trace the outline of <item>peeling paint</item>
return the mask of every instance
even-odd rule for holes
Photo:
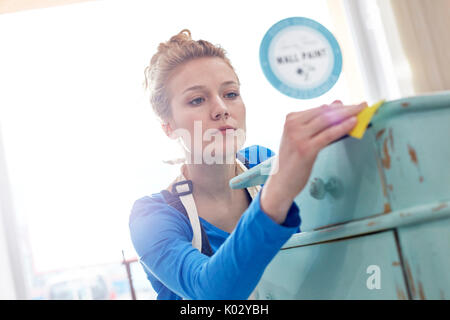
[[[417,155],[415,149],[409,145],[408,146],[408,151],[412,162],[416,165],[418,165]]]
[[[381,184],[383,191],[384,196],[387,197],[386,183],[385,179],[384,174],[380,165],[379,161],[376,158],[376,162],[379,174]]]
[[[420,172],[420,168],[418,164],[418,160],[416,151],[415,150],[412,146],[408,145],[408,152],[410,156],[411,160],[415,165],[419,167],[419,174]],[[424,177],[421,175],[419,178],[419,182],[422,183],[424,181]]]
[[[392,264],[392,266],[400,266],[400,262],[396,261],[395,260]]]
[[[445,208],[449,206],[445,203],[443,203],[438,206],[434,208],[432,208],[432,212],[435,212]]]
[[[376,134],[376,140],[377,140],[382,136],[385,131],[385,129],[383,129],[379,130]]]
[[[387,186],[390,191],[393,191],[393,186],[394,185],[390,184],[388,185]]]
[[[389,138],[392,151],[394,151],[394,145],[392,132],[392,128],[389,128]]]
[[[422,300],[426,300],[426,298],[423,290],[423,286],[421,282],[419,280],[418,286],[420,299]]]
[[[396,288],[397,296],[399,300],[406,300],[406,297],[404,292],[402,291],[404,290],[402,290],[397,287]]]
[[[410,106],[410,103],[408,102],[404,102],[400,105],[405,108],[406,108]]]
[[[408,281],[409,287],[410,285],[411,295],[413,299],[416,295],[416,291],[413,278],[412,279],[412,274],[409,265],[409,263],[405,260],[404,262],[406,274]]]
[[[382,160],[383,167],[387,168],[385,169],[390,169],[390,157],[387,144],[387,139],[385,139],[383,145],[383,153],[384,157],[380,160]]]
[[[368,223],[367,226],[373,226],[377,224],[377,222],[372,221]]]
[[[389,203],[385,203],[384,206],[384,212],[385,214],[391,212],[391,210],[392,212],[391,207]]]

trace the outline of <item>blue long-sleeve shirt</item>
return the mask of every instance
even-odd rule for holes
[[[200,221],[206,233],[213,252],[212,256],[207,256],[192,246],[193,232],[188,218],[173,207],[168,205],[160,192],[136,200],[132,209],[129,226],[132,241],[141,263],[159,299],[202,299],[206,300],[219,299],[247,299],[256,286],[266,267],[293,233],[298,232],[301,221],[298,207],[293,201],[284,223],[278,224],[261,209],[260,202],[261,189],[245,211],[231,234],[220,229],[200,217]],[[265,160],[258,158],[258,163]]]

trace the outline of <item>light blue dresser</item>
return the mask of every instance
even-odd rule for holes
[[[386,102],[372,118],[372,125],[361,140],[350,137],[331,144],[319,153],[307,186],[295,199],[301,210],[302,224],[302,233],[293,235],[266,269],[256,289],[256,299],[450,299],[450,91]],[[248,171],[245,176],[254,178],[259,166],[267,166],[267,161]],[[261,177],[256,181],[262,183]]]

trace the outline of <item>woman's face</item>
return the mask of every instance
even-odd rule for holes
[[[172,117],[168,122],[170,126],[170,132],[165,131],[169,136],[174,132],[178,133],[173,138],[182,137],[185,148],[193,155],[192,163],[224,163],[229,160],[234,161],[236,152],[242,147],[245,141],[246,119],[246,112],[244,104],[240,95],[238,79],[232,68],[221,58],[213,57],[205,57],[192,60],[180,65],[172,71],[166,86],[168,91]],[[217,129],[227,125],[233,128],[221,131]]]

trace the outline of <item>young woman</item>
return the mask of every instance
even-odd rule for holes
[[[306,184],[319,151],[333,141],[348,133],[356,124],[356,116],[366,105],[344,106],[339,101],[306,111],[289,113],[285,121],[277,161],[264,185],[250,188],[233,190],[229,186],[230,179],[274,154],[260,145],[240,150],[245,140],[246,120],[246,109],[240,93],[240,82],[223,49],[203,40],[192,40],[189,30],[183,30],[168,41],[160,44],[145,72],[152,105],[157,115],[162,121],[162,128],[168,137],[182,142],[186,157],[179,176],[165,190],[136,200],[132,209],[129,226],[132,240],[141,263],[159,299],[249,299],[267,266],[291,235],[300,231],[299,209],[294,200]],[[257,162],[249,163],[248,154],[256,151]]]

